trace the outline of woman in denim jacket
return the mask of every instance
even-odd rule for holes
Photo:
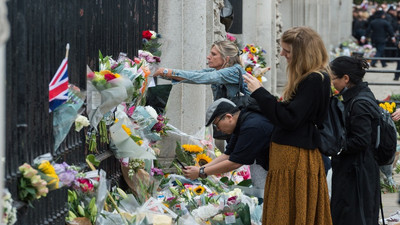
[[[210,53],[207,57],[208,65],[211,68],[200,70],[189,71],[174,69],[160,68],[154,73],[154,77],[159,76],[164,78],[171,79],[173,84],[181,82],[196,84],[211,84],[214,98],[214,100],[224,97],[233,97],[239,91],[239,78],[241,75],[246,73],[242,66],[241,60],[239,56],[240,52],[237,46],[233,43],[229,41],[221,41],[213,44],[211,48]],[[248,95],[250,94],[245,83],[243,81],[244,93],[242,94]],[[225,89],[226,86],[226,93]]]

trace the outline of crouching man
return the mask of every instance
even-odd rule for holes
[[[211,162],[202,167],[192,166],[188,166],[183,170],[184,176],[191,179],[204,178],[210,175],[220,174],[234,170],[244,165],[250,165],[251,174],[253,186],[260,189],[264,189],[265,182],[268,168],[268,160],[270,140],[273,128],[273,125],[263,116],[249,107],[241,110],[231,101],[224,98],[220,98],[214,102],[207,110],[206,115],[206,127],[211,124],[221,131],[228,134],[232,134],[228,144],[224,153],[216,158]]]

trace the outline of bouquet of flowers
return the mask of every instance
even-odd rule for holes
[[[49,190],[47,186],[47,182],[41,178],[42,177],[38,174],[38,170],[35,169],[25,162],[24,164],[19,167],[19,171],[21,172],[22,176],[19,180],[18,189],[18,194],[20,199],[27,202],[29,205],[33,207],[32,202],[33,201],[42,197],[42,196],[46,196]]]
[[[266,79],[263,75],[271,68],[267,67],[266,68],[266,63],[264,55],[267,52],[259,46],[257,46],[253,44],[248,44],[242,49],[243,53],[241,56],[246,72],[257,78],[260,82],[262,82],[266,81]]]
[[[15,224],[17,220],[17,211],[15,207],[13,207],[13,201],[12,197],[10,193],[7,189],[4,189],[3,198],[2,197],[3,205],[3,210],[1,216],[2,214],[1,224],[10,225]]]

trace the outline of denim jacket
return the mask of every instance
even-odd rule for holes
[[[204,70],[189,71],[173,69],[174,76],[181,77],[186,80],[180,81],[172,81],[173,84],[179,83],[181,82],[195,84],[211,84],[214,100],[223,97],[223,86],[225,86],[227,91],[227,97],[231,97],[235,96],[239,89],[239,76],[246,73],[244,69],[238,64],[233,65],[233,66],[217,70],[213,68],[203,69]],[[244,95],[251,95],[247,88],[247,84],[243,82],[243,86],[245,91]],[[239,75],[239,69],[242,72]]]

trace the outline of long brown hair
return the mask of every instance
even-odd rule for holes
[[[308,27],[294,27],[284,32],[281,38],[281,42],[291,45],[291,59],[287,66],[287,71],[288,81],[284,89],[282,97],[284,101],[290,101],[295,95],[300,82],[313,72],[323,71],[330,74],[329,65],[329,57],[324,44],[319,34],[310,28]]]

